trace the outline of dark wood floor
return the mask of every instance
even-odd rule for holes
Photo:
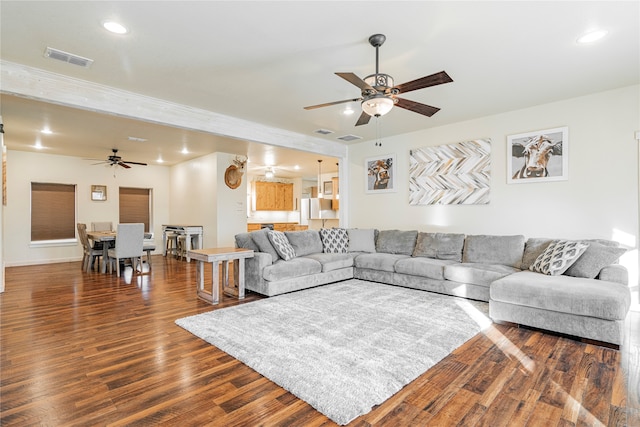
[[[123,277],[81,272],[79,263],[7,268],[5,293],[0,296],[1,326],[1,426],[205,426],[326,426],[336,425],[299,399],[221,351],[173,324],[178,318],[240,303],[228,296],[215,308],[195,298],[195,264],[156,256],[150,274]],[[617,350],[526,329],[497,325],[476,336],[380,406],[352,422],[353,426],[635,426],[640,425],[640,380],[640,313],[633,313],[630,326],[636,341]],[[262,298],[256,294],[249,293],[243,303]]]

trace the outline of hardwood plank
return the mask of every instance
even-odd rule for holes
[[[154,255],[153,269],[140,276],[125,273],[122,277],[81,270],[79,263],[6,268],[6,292],[0,295],[0,424],[4,426],[46,425],[65,426],[107,425],[114,426],[221,426],[336,426],[333,422],[307,404],[227,354],[174,324],[175,319],[264,298],[250,291],[243,302],[221,293],[221,303],[215,307],[198,300],[195,290],[195,264]],[[631,313],[628,339],[619,351],[531,329],[496,324],[471,339],[381,405],[350,423],[352,427],[411,425],[430,426],[508,426],[640,425],[638,398],[640,370],[640,339],[629,332],[640,334],[640,314]]]

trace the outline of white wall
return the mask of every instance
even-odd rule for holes
[[[640,128],[639,86],[634,86],[449,125],[389,138],[383,136],[383,147],[377,147],[370,141],[349,146],[349,226],[406,229],[425,231],[460,232],[468,234],[523,234],[528,237],[601,238],[618,240],[631,250],[621,260],[631,271],[631,279],[637,284],[638,252],[638,144],[633,133]],[[492,139],[490,205],[409,206],[408,167],[410,149],[454,143],[479,138]],[[569,127],[569,181],[543,183],[506,184],[506,139],[508,135],[559,127]],[[395,172],[397,193],[365,194],[364,158],[393,153],[398,157]]]
[[[224,182],[224,173],[227,167],[232,164],[235,155],[224,153],[214,153],[196,159],[179,164],[171,168],[171,190],[172,198],[170,206],[170,216],[173,224],[203,225],[204,247],[226,247],[235,245],[234,234],[246,231],[246,192],[247,178],[245,174],[239,187],[232,190]]]
[[[74,261],[82,259],[82,249],[79,243],[65,246],[33,247],[30,243],[30,182],[46,182],[68,184],[76,184],[77,204],[77,222],[85,223],[89,226],[92,221],[112,221],[114,225],[118,223],[119,214],[118,197],[118,187],[153,188],[153,216],[152,221],[158,253],[161,248],[161,225],[169,220],[169,168],[160,166],[135,166],[130,169],[114,168],[96,165],[80,158],[9,150],[7,154],[7,184],[8,202],[4,212],[4,232],[2,238],[4,242],[4,260],[8,266]],[[90,185],[107,185],[107,201],[100,202],[90,200]]]

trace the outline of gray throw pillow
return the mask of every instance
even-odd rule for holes
[[[253,240],[248,232],[240,233],[235,236],[236,248],[243,248],[252,250],[256,252],[260,252],[258,247]]]
[[[564,273],[569,276],[587,278],[596,278],[603,268],[616,262],[627,250],[623,248],[610,246],[599,243],[592,242],[586,250]]]
[[[376,252],[395,254],[411,255],[414,250],[418,233],[416,230],[407,231],[395,230],[381,230],[376,241]]]
[[[340,228],[324,229],[324,228],[319,231],[322,243],[324,253],[347,253],[349,244],[349,239],[348,234],[346,229]]]
[[[418,235],[415,248],[412,254],[413,257],[424,257],[445,260],[453,260],[459,262],[461,261],[465,235],[452,233],[428,233],[420,232]]]
[[[260,252],[269,253],[272,257],[273,262],[277,261],[280,257],[278,253],[273,246],[270,241],[268,237],[268,230],[267,228],[255,231],[249,233],[252,239],[258,248]]]
[[[566,271],[588,248],[589,244],[577,241],[560,240],[551,243],[529,268],[529,270],[543,274],[555,276],[560,275]]]
[[[321,253],[323,250],[322,242],[318,230],[305,230],[303,231],[285,232],[285,235],[291,245],[294,249],[297,256],[303,256],[315,253]]]
[[[539,255],[543,253],[548,246],[553,242],[560,239],[540,238],[529,238],[526,243],[522,260],[521,270],[528,270],[531,265],[535,262]]]
[[[348,251],[351,252],[370,252],[368,253],[376,252],[375,241],[375,229],[347,229],[348,239]]]
[[[268,233],[268,237],[273,246],[276,250],[281,258],[287,261],[294,258],[296,254],[294,249],[289,242],[284,232],[269,230]]]

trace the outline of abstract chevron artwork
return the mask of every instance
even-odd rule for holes
[[[479,139],[459,143],[428,147],[410,150],[409,179],[409,196],[411,205],[477,204],[488,204],[490,193],[491,161],[491,139]]]

